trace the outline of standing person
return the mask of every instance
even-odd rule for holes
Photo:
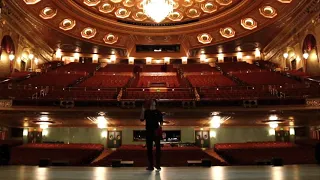
[[[142,111],[140,119],[142,121],[146,121],[146,141],[147,149],[148,161],[148,165],[147,170],[153,171],[152,170],[154,169],[153,162],[153,142],[155,142],[156,150],[156,166],[155,166],[157,170],[161,170],[160,165],[160,161],[161,151],[160,142],[162,131],[161,127],[163,123],[163,116],[161,112],[157,109],[156,108],[156,100],[146,100],[143,108]]]

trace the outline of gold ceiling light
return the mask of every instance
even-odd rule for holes
[[[83,29],[81,33],[81,36],[86,39],[90,39],[94,37],[96,34],[96,29],[94,28],[88,27],[84,29]]]
[[[118,40],[118,36],[115,35],[111,33],[110,33],[106,35],[103,39],[106,44],[113,44],[117,42]]]
[[[222,28],[220,29],[220,33],[223,37],[227,38],[231,38],[235,36],[235,30],[234,29],[230,27],[225,27],[227,28]]]
[[[135,1],[133,0],[124,0],[123,3],[124,6],[129,7],[133,7],[135,5]]]
[[[100,0],[84,0],[83,3],[88,6],[96,6],[102,1]]]
[[[133,19],[137,21],[143,21],[147,19],[148,17],[142,12],[138,12],[133,15],[132,16]]]
[[[182,6],[187,7],[189,7],[193,5],[193,0],[185,0],[182,2]]]
[[[46,19],[51,19],[56,16],[57,12],[57,10],[50,7],[44,7],[46,8],[42,9],[39,15],[41,18]]]
[[[273,7],[269,6],[265,6],[259,9],[261,15],[267,18],[273,18],[277,16],[277,12],[276,11]]]
[[[24,2],[28,5],[32,5],[36,4],[42,0],[24,0]]]
[[[112,12],[115,8],[115,6],[111,4],[107,3],[103,3],[103,4],[99,6],[99,11],[103,13],[108,13]]]
[[[216,0],[216,1],[219,5],[226,6],[230,5],[232,2],[232,0]]]
[[[199,42],[203,44],[207,44],[211,43],[213,39],[211,35],[207,33],[201,33],[203,34],[199,34],[197,37],[198,41]]]
[[[201,11],[195,8],[189,8],[191,9],[187,10],[186,15],[191,18],[196,18],[200,16],[201,12]]]
[[[159,23],[162,21],[169,15],[173,12],[175,2],[172,0],[143,0],[142,3],[142,5],[144,13],[154,21],[157,23]]]
[[[241,19],[241,24],[243,27],[244,28],[249,30],[253,30],[254,29],[258,27],[256,26],[258,26],[256,21],[254,19],[250,18],[243,18],[245,19]]]
[[[284,3],[291,3],[293,1],[291,0],[278,0],[279,2]]]
[[[115,13],[116,17],[124,19],[122,18],[126,18],[130,16],[131,12],[132,11],[128,11],[128,10],[124,8],[121,8],[117,9]]]
[[[74,28],[76,24],[76,21],[71,19],[65,19],[59,24],[59,28],[65,31],[66,31],[70,30]]]
[[[216,11],[217,11],[218,7],[212,2],[208,2],[204,4],[201,4],[201,9],[204,11],[202,12],[208,13],[212,13]]]
[[[168,20],[169,19],[173,21],[181,21],[183,18],[183,16],[181,12],[177,11],[176,11],[172,13],[168,16]]]

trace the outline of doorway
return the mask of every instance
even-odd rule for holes
[[[210,144],[209,131],[195,131],[195,140],[196,146],[203,148],[209,148],[210,146]]]
[[[122,131],[108,131],[108,137],[107,144],[108,148],[119,148],[121,146],[122,142]]]

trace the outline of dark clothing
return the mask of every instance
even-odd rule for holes
[[[162,125],[163,120],[163,116],[161,112],[158,110],[145,110],[144,115],[144,119],[146,122],[146,138],[147,152],[148,158],[149,168],[153,167],[153,142],[155,142],[156,150],[156,167],[160,167],[160,160],[161,152],[160,143],[161,135],[157,134],[156,132],[160,127],[159,123],[161,123]]]
[[[148,163],[148,167],[152,167],[153,169],[153,142],[155,142],[156,150],[156,167],[160,167],[161,147],[160,149],[160,136],[157,136],[155,132],[156,131],[148,131],[147,129],[146,134],[146,141],[147,149]]]
[[[158,110],[145,110],[144,114],[144,118],[146,122],[146,130],[154,131],[159,128],[159,123],[162,123],[163,121],[163,117],[162,113]]]

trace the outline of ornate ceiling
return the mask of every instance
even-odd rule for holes
[[[285,19],[290,19],[293,13],[304,7],[309,2],[306,0],[175,0],[175,5],[174,12],[159,24],[155,23],[143,13],[141,5],[142,0],[21,0],[14,2],[10,1],[8,2],[16,6],[46,26],[68,36],[92,43],[111,47],[128,49],[129,55],[135,44],[181,44],[187,51],[191,49],[211,46],[248,36]],[[262,34],[261,39],[264,38]]]

